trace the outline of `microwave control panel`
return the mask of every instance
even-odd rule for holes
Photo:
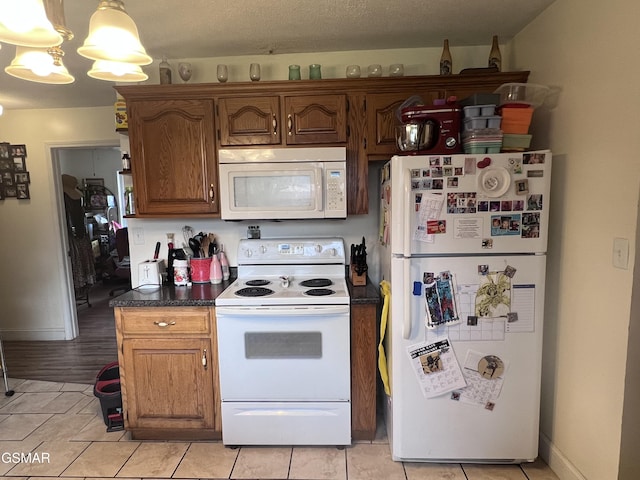
[[[346,174],[345,169],[328,167],[326,170],[326,209],[327,217],[335,217],[346,216]],[[334,211],[335,215],[330,214]]]

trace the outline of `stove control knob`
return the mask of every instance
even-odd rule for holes
[[[315,250],[317,253],[321,253],[322,251],[322,245],[319,244],[315,246]]]
[[[245,252],[245,256],[247,257],[251,257],[252,255],[252,250],[248,249]]]
[[[329,249],[329,252],[330,256],[335,256],[337,255],[337,251],[336,248],[333,248]]]
[[[267,251],[267,247],[263,245],[262,244],[259,248],[259,250],[261,254],[265,254]]]

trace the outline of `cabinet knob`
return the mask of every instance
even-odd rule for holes
[[[277,119],[276,114],[273,114],[272,116],[273,134],[273,135],[277,135]]]
[[[215,200],[215,193],[214,184],[210,184],[210,188],[209,193],[210,201],[213,203]]]
[[[293,119],[291,114],[289,114],[288,117],[288,135],[291,136],[292,136],[293,130]]]
[[[168,327],[169,326],[175,325],[177,323],[174,321],[169,322],[159,321],[154,321],[153,323],[159,327],[164,328]]]

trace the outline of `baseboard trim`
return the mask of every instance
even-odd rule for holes
[[[0,334],[3,340],[8,341],[44,341],[67,340],[64,329],[58,329],[54,330],[2,330]]]
[[[556,446],[552,443],[548,437],[541,433],[540,432],[539,443],[539,455],[553,471],[557,475],[560,480],[587,480]]]

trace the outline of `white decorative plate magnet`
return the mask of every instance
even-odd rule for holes
[[[501,196],[507,192],[511,184],[511,176],[507,169],[501,167],[496,168],[489,168],[481,171],[478,177],[478,192],[494,199]]]

